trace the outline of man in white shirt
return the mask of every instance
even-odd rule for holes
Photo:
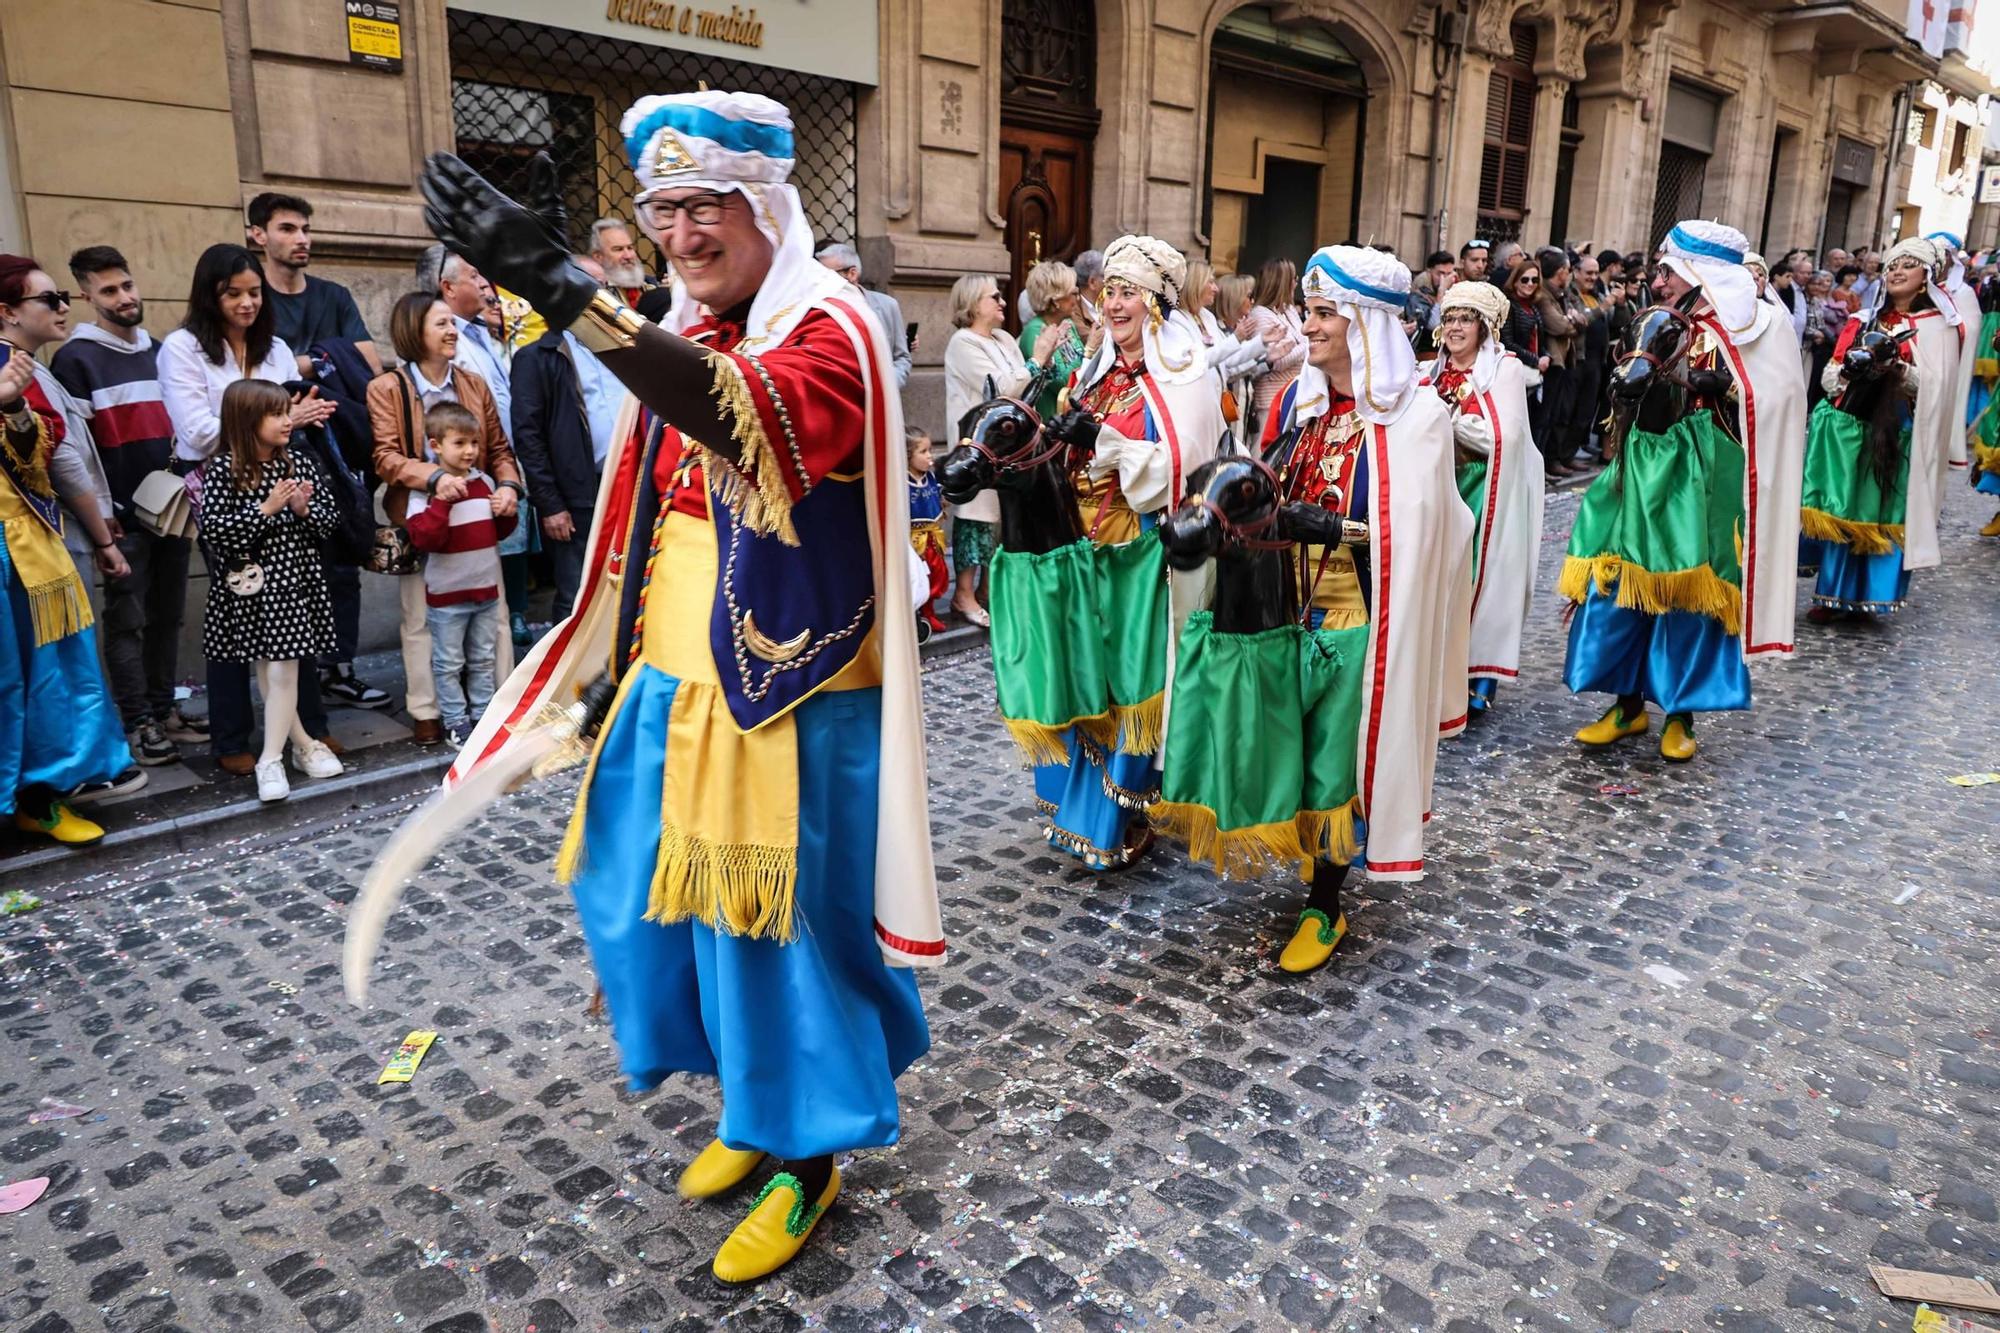
[[[445,253],[439,275],[439,295],[457,318],[460,336],[453,363],[469,369],[484,379],[494,395],[496,408],[503,422],[511,420],[510,354],[485,322],[487,292],[491,290],[476,268],[458,254]]]

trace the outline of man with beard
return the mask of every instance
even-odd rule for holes
[[[145,477],[170,465],[173,435],[156,368],[158,346],[142,326],[144,303],[125,257],[109,245],[76,250],[68,264],[81,296],[90,302],[97,322],[80,324],[52,357],[51,370],[87,415],[121,530],[116,540],[131,572],[104,581],[103,642],[110,685],[135,755],[142,765],[163,765],[180,759],[176,741],[206,742],[206,720],[183,718],[174,702],[178,644],[188,577],[190,542],[184,537],[163,537],[144,528],[133,511],[133,495]]]
[[[1475,237],[1464,244],[1459,253],[1457,272],[1457,280],[1465,282],[1482,282],[1490,280],[1490,248],[1485,240]]]
[[[246,211],[246,232],[250,247],[263,255],[266,299],[273,307],[275,334],[297,355],[301,379],[315,376],[308,352],[315,343],[332,337],[351,341],[375,375],[384,369],[351,293],[343,284],[307,275],[312,249],[311,204],[302,198],[266,191],[252,199]]]
[[[592,224],[590,257],[603,269],[605,285],[615,290],[626,304],[637,307],[645,293],[659,285],[648,275],[639,257],[632,231],[623,220],[615,217],[604,217]]]

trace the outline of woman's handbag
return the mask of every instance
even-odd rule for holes
[[[399,577],[419,573],[419,556],[404,528],[389,523],[375,526],[373,542],[362,567],[373,573]]]
[[[194,519],[184,477],[165,469],[150,473],[141,481],[134,494],[133,509],[138,520],[145,528],[162,537],[182,538],[192,534]]]

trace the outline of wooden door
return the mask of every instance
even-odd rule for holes
[[[1069,260],[1089,246],[1087,232],[1089,213],[1090,140],[1080,135],[1024,127],[1003,122],[1000,137],[1000,194],[1006,226],[1005,240],[1010,256],[1009,284],[1006,293],[1010,328],[1018,330],[1014,300],[1033,264],[1048,259]]]

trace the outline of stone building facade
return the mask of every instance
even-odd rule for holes
[[[317,271],[353,285],[378,335],[426,240],[414,183],[426,152],[452,147],[507,185],[538,147],[557,156],[578,240],[595,214],[619,211],[631,188],[617,145],[617,116],[641,92],[709,84],[762,90],[793,104],[800,126],[800,181],[818,231],[860,245],[870,278],[894,291],[920,332],[911,417],[934,427],[949,284],[966,271],[1017,276],[1038,257],[1068,257],[1126,231],[1148,231],[1232,270],[1335,239],[1390,244],[1407,258],[1478,235],[1640,248],[1677,215],[1725,218],[1768,252],[1879,241],[1928,219],[1954,219],[1976,245],[1999,239],[2000,207],[1971,212],[1990,84],[1969,4],[1927,30],[1918,0],[1136,0],[763,0],[755,7],[626,0],[9,0],[0,9],[0,238],[55,265],[75,246],[109,239],[134,257],[161,329],[178,319],[194,257],[210,241],[239,238],[242,203],[266,187],[304,194],[316,203]],[[350,18],[393,9],[400,59],[371,67],[350,50]],[[115,35],[118,62],[78,59],[77,32]]]

